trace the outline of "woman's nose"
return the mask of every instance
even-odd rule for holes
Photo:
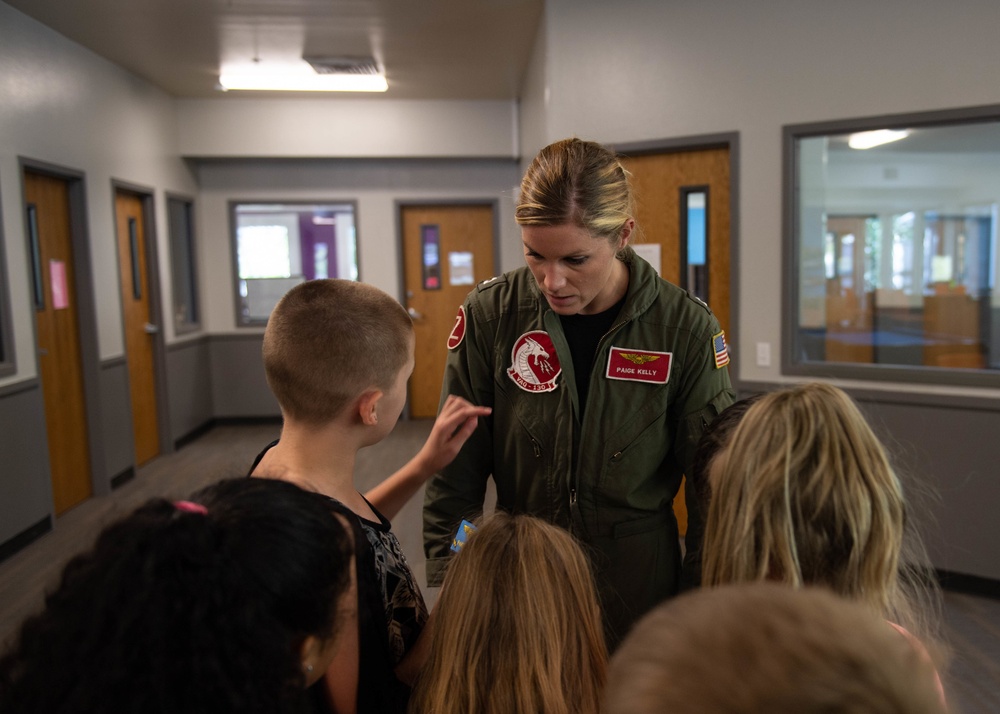
[[[563,287],[565,283],[565,277],[562,272],[557,266],[551,266],[545,270],[544,277],[544,286],[548,291],[553,292]]]

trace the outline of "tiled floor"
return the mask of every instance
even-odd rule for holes
[[[140,469],[137,477],[108,496],[93,498],[57,519],[54,530],[0,565],[0,642],[7,642],[25,616],[42,606],[44,592],[54,584],[65,560],[88,545],[103,526],[152,496],[183,497],[201,486],[227,476],[244,475],[257,451],[278,435],[278,425],[247,425],[217,427],[176,453],[159,458]],[[954,654],[950,669],[944,679],[953,711],[968,714],[1000,712],[1000,601],[946,592],[944,614],[946,635]],[[407,461],[420,448],[431,426],[428,421],[403,421],[385,441],[361,452],[357,463],[359,491],[366,490]],[[419,582],[423,582],[424,564],[421,543],[421,514],[422,492],[399,513],[393,525]],[[430,601],[437,592],[427,592]]]

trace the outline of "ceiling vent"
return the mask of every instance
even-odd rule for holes
[[[308,56],[302,58],[311,65],[316,73],[322,75],[369,75],[376,76],[381,74],[375,59],[371,57],[332,57]]]

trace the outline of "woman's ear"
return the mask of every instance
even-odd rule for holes
[[[357,402],[359,416],[363,424],[370,426],[375,426],[378,422],[378,418],[377,409],[380,401],[384,394],[383,390],[375,389],[369,389],[362,393]]]
[[[627,245],[635,227],[635,221],[633,218],[629,218],[624,225],[621,231],[620,238],[620,243],[617,250],[623,250]]]

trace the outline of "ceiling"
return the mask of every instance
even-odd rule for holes
[[[3,0],[15,8],[177,97],[288,96],[277,92],[221,92],[216,88],[222,63],[288,61],[307,56],[370,56],[383,66],[390,90],[377,96],[401,99],[516,99],[543,11],[544,0]]]

